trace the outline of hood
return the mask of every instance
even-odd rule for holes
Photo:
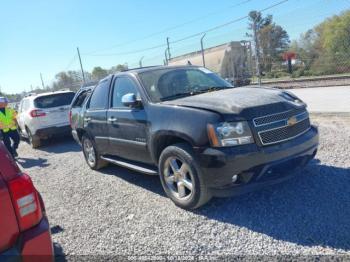
[[[203,109],[217,112],[221,114],[226,114],[240,116],[250,119],[254,117],[285,111],[295,108],[305,107],[305,103],[295,102],[296,97],[291,97],[289,93],[287,94],[279,89],[260,87],[242,87],[238,88],[233,88],[210,92],[178,99],[169,101],[163,102],[165,104],[188,107]]]

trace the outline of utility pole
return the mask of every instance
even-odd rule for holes
[[[168,64],[168,56],[167,55],[168,49],[165,49],[165,62],[167,66]]]
[[[41,82],[42,84],[42,88],[45,89],[44,81],[43,80],[42,73],[40,73]]]
[[[172,59],[171,58],[170,48],[169,37],[167,37],[167,46],[168,58],[169,56],[168,60]]]
[[[256,67],[256,71],[258,78],[258,83],[260,87],[261,85],[261,80],[260,63],[260,49],[258,36],[256,18],[253,22],[253,29],[254,39],[255,49]]]
[[[79,49],[77,46],[77,51],[80,63],[81,70],[83,79],[83,83],[85,83],[85,76],[82,64],[81,58],[80,54]]]
[[[206,35],[205,33],[201,38],[201,47],[202,59],[203,67],[205,67],[205,58],[204,49],[203,40]]]
[[[139,61],[139,67],[142,68],[143,66],[142,65],[142,61],[144,57],[145,56],[141,57],[141,59]]]

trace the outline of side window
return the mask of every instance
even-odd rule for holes
[[[30,100],[26,99],[23,101],[22,110],[23,111],[27,111],[29,108],[29,101]]]
[[[106,109],[108,104],[109,88],[109,81],[108,79],[98,84],[95,89],[92,95],[90,100],[89,107],[91,109]]]
[[[76,98],[73,103],[72,107],[75,108],[77,108],[82,107],[82,106],[84,103],[86,99],[89,95],[91,92],[91,90],[88,90],[81,92]]]
[[[140,95],[137,88],[136,84],[130,79],[126,77],[120,77],[115,80],[113,90],[112,108],[127,108],[123,105],[122,101],[122,97],[127,94],[131,93],[135,94],[138,99],[140,98]]]

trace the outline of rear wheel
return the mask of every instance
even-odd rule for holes
[[[200,169],[196,161],[191,148],[186,144],[180,143],[182,144],[177,144],[167,147],[161,154],[159,162],[159,170],[161,182],[164,189],[169,198],[178,206],[185,209],[195,209],[203,205],[209,201],[211,197],[211,195],[205,183]]]
[[[27,126],[26,131],[28,136],[28,140],[30,144],[32,147],[33,148],[37,148],[41,146],[41,141],[39,137],[35,135],[33,135],[28,127]]]
[[[100,158],[100,156],[94,145],[92,141],[88,136],[84,135],[82,139],[82,146],[85,159],[87,163],[91,169],[96,170],[103,168],[103,167],[107,166],[108,163]]]

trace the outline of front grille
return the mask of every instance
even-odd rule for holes
[[[262,126],[270,124],[274,122],[276,122],[289,119],[290,117],[303,113],[307,113],[304,108],[300,108],[302,109],[295,109],[279,113],[269,115],[260,117],[254,119],[253,122],[256,127]]]
[[[278,143],[292,139],[306,132],[310,129],[310,122],[309,117],[305,119],[300,121],[292,126],[285,126],[268,130],[258,132],[260,140],[263,146],[264,145],[269,145]]]
[[[305,108],[299,108],[286,111],[282,112],[259,117],[253,119],[253,124],[255,127],[255,133],[257,134],[260,144],[264,146],[278,143],[292,139],[304,133],[309,130],[310,124],[309,115]]]

